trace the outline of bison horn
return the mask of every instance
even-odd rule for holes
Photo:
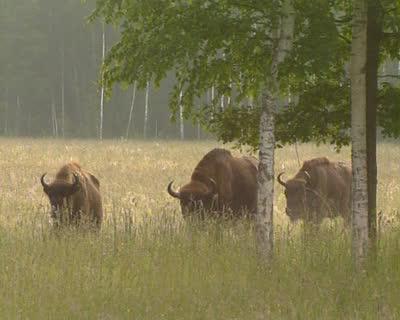
[[[281,177],[284,173],[285,172],[281,172],[277,177],[277,181],[283,186],[284,186],[286,189],[287,185],[284,181],[282,181]]]
[[[48,189],[49,187],[50,186],[46,183],[44,177],[45,179],[46,173],[44,173],[41,177],[41,178],[40,180],[42,185],[44,189]]]
[[[178,192],[174,192],[176,191],[172,190],[172,185],[174,181],[171,181],[168,186],[167,189],[168,192],[172,197],[180,199],[180,193]]]
[[[310,174],[306,171],[304,171],[304,173],[307,179],[306,179],[309,184],[311,180],[311,178]]]

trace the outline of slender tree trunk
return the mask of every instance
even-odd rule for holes
[[[275,39],[275,45],[270,70],[270,77],[266,80],[266,84],[263,91],[261,99],[260,137],[259,158],[258,183],[258,196],[256,220],[256,235],[259,253],[266,261],[270,261],[273,255],[273,249],[274,245],[273,236],[274,232],[273,223],[274,172],[275,140],[275,112],[277,111],[278,91],[278,65],[283,62],[287,54],[291,50],[294,28],[294,13],[291,0],[285,0],[282,9],[282,17],[279,24],[273,32]]]
[[[64,139],[65,135],[65,49],[64,44],[63,42],[62,48],[61,67],[61,128],[62,136]]]
[[[52,94],[51,102],[51,106],[52,122],[53,133],[53,137],[58,137],[58,129],[57,114],[56,110],[54,94]]]
[[[145,97],[145,104],[144,121],[144,126],[143,135],[146,140],[147,137],[148,119],[149,115],[149,99],[150,83],[151,82],[147,81]]]
[[[368,181],[367,158],[367,79],[366,69],[367,65],[367,0],[354,0],[353,5],[353,32],[352,41],[350,74],[351,80],[351,112],[352,116],[351,123],[353,180],[352,183],[353,194],[352,201],[352,251],[355,264],[357,268],[361,268],[368,252],[369,239],[368,234]]]
[[[376,154],[377,114],[378,100],[377,102],[378,90],[378,79],[379,57],[380,46],[382,35],[382,9],[378,0],[368,0],[367,43],[367,67],[366,72],[367,94],[367,112],[366,116],[367,126],[367,159],[368,181],[368,224],[371,249],[375,252],[377,232],[376,218],[377,208],[376,200],[377,194],[377,163]]]
[[[75,104],[77,108],[77,112],[78,114],[76,115],[79,128],[79,133],[82,134],[83,120],[83,115],[81,106],[80,93],[80,85],[78,72],[78,68],[75,64],[73,69],[74,77],[74,84],[75,100]],[[76,127],[75,130],[77,129]]]
[[[16,109],[15,126],[15,134],[17,137],[20,133],[20,129],[21,113],[21,108],[20,99],[19,95],[17,95],[16,100]]]
[[[179,98],[179,111],[180,129],[180,139],[183,140],[184,140],[184,125],[183,112],[183,108],[182,99],[183,93],[181,90]]]
[[[7,135],[8,135],[8,118],[9,100],[9,89],[7,86],[6,90],[6,94],[5,109],[4,126],[4,134]]]
[[[200,140],[201,138],[201,129],[200,122],[201,121],[197,120],[197,139]]]
[[[129,137],[129,134],[132,121],[132,119],[134,108],[136,93],[137,82],[135,81],[133,85],[133,90],[131,104],[129,116],[128,123],[126,131],[126,139],[130,138]]]
[[[101,83],[102,81],[101,88],[100,107],[100,116],[99,135],[99,139],[102,140],[103,138],[103,131],[104,111],[104,92],[105,86],[104,81],[105,81],[104,77],[104,73],[102,70]],[[104,63],[105,55],[105,47],[106,45],[105,40],[106,42],[105,35],[105,22],[103,22],[102,25],[102,63]]]
[[[260,142],[259,153],[258,184],[258,196],[256,222],[256,230],[257,242],[261,256],[269,260],[273,257],[273,236],[274,232],[273,223],[273,206],[274,184],[274,161],[275,139],[274,131],[275,129],[275,123],[274,119],[275,107],[272,94],[266,87],[262,96],[262,111],[260,121]]]

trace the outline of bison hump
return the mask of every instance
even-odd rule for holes
[[[303,165],[301,169],[303,171],[308,171],[315,167],[322,166],[330,164],[330,162],[328,158],[324,157],[319,157],[321,158],[316,158],[309,160],[303,162]]]

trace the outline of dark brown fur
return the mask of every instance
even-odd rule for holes
[[[246,156],[240,157],[233,157],[229,151],[222,149],[214,149],[206,154],[193,171],[190,182],[180,188],[179,192],[182,211],[184,216],[194,212],[197,203],[201,202],[202,207],[207,210],[212,209],[213,213],[220,214],[223,212],[230,212],[236,216],[242,216],[245,212],[251,214],[255,213],[257,201],[257,172],[258,162],[255,158]]]
[[[86,171],[76,162],[70,162],[62,167],[57,173],[53,182],[44,187],[44,191],[49,198],[52,208],[52,217],[56,225],[78,225],[84,223],[89,223],[100,229],[103,216],[102,203],[99,180],[92,174]],[[77,185],[76,190],[69,190],[74,183],[77,178]]]
[[[347,225],[350,221],[351,197],[351,188],[352,174],[351,169],[341,162],[331,162],[325,157],[308,160],[304,162],[302,167],[299,171],[293,178],[286,181],[285,193],[287,200],[287,207],[286,211],[291,220],[301,219],[319,224],[325,217],[331,217],[342,216]]]

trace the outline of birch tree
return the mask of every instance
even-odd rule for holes
[[[136,80],[133,85],[133,89],[131,103],[129,115],[127,127],[126,131],[126,135],[125,136],[127,140],[129,138],[129,134],[132,121],[132,119],[134,108],[135,101],[136,95],[136,89],[137,85]]]
[[[292,45],[294,22],[294,12],[291,0],[284,0],[282,8],[282,15],[278,24],[272,32],[274,44],[271,65],[269,71],[269,77],[265,81],[265,85],[262,92],[261,99],[260,136],[259,159],[258,182],[258,196],[256,222],[256,235],[260,253],[263,258],[270,259],[273,253],[273,237],[274,233],[273,222],[274,171],[275,147],[275,114],[277,110],[279,94],[278,88],[279,84],[278,70],[279,64],[283,62]]]
[[[100,114],[99,135],[99,139],[102,140],[103,138],[103,131],[104,111],[104,101],[105,85],[104,80],[105,82],[104,75],[104,71],[102,70],[101,82],[100,103]],[[103,22],[102,25],[102,63],[104,63],[105,57],[106,44],[105,31],[105,22]]]
[[[179,105],[179,115],[180,133],[180,139],[183,140],[184,140],[184,124],[183,111],[182,98],[183,94],[181,90],[180,94]]]
[[[350,75],[351,79],[351,115],[352,161],[353,176],[352,187],[353,191],[352,204],[352,250],[355,263],[357,267],[361,267],[367,255],[369,242],[368,235],[368,181],[367,158],[367,121],[366,117],[367,111],[367,85],[366,76],[367,54],[367,0],[354,0],[353,5],[354,5],[352,42]]]
[[[149,112],[149,99],[150,83],[148,80],[146,83],[145,103],[144,118],[143,136],[146,140],[147,136]]]

